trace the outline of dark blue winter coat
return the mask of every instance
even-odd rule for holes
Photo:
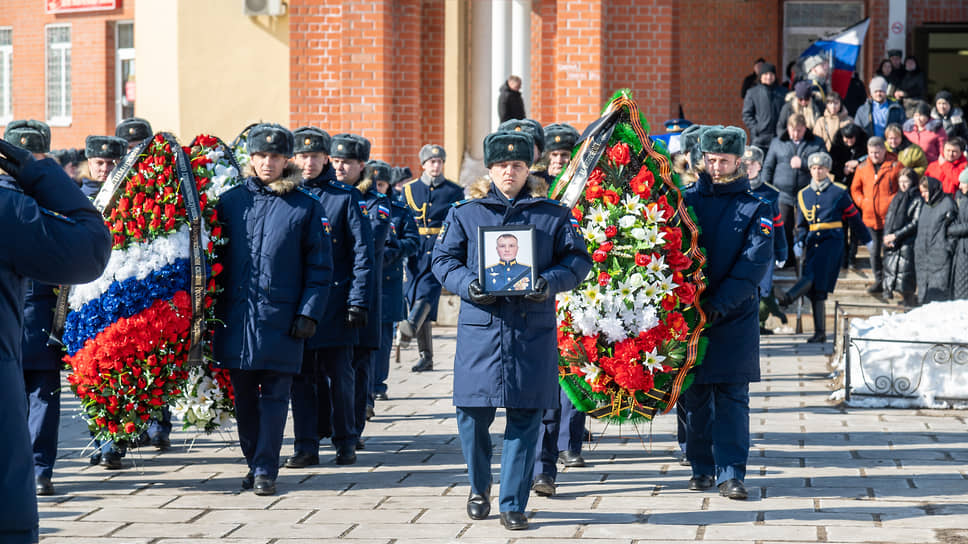
[[[820,193],[810,185],[799,192],[797,204],[799,208],[795,243],[804,244],[804,258],[802,275],[813,280],[811,295],[812,300],[822,300],[826,298],[826,294],[834,291],[840,270],[844,247],[845,234],[842,225],[845,220],[860,243],[865,244],[870,241],[870,235],[861,218],[861,214],[852,201],[845,186],[831,183]]]
[[[707,285],[701,303],[707,314],[714,312],[722,317],[708,325],[702,334],[709,341],[705,357],[696,374],[696,383],[740,383],[758,381],[760,377],[759,360],[758,286],[773,260],[773,210],[771,204],[750,192],[748,178],[741,177],[729,183],[715,184],[705,172],[684,194],[685,201],[695,211],[701,231],[699,242],[706,252],[706,270]]]
[[[415,255],[407,261],[407,283],[405,287],[407,299],[411,305],[418,299],[426,299],[431,305],[431,311],[428,317],[430,321],[436,320],[438,303],[442,287],[432,272],[432,253],[439,230],[453,203],[464,199],[464,189],[453,181],[445,180],[442,184],[431,187],[419,179],[405,185],[403,191],[404,200],[411,209],[421,236],[421,241]]]
[[[34,543],[38,535],[38,518],[31,444],[27,426],[26,400],[21,364],[25,278],[52,284],[77,284],[92,281],[100,275],[107,263],[111,248],[111,238],[101,216],[59,165],[51,158],[25,165],[14,188],[10,188],[10,178],[0,186],[0,257],[0,436],[4,436],[4,444],[0,451],[0,502],[3,514],[0,518],[0,544]]]
[[[83,194],[92,200],[96,197],[103,183],[94,181],[88,178],[82,178],[81,190]]]
[[[24,370],[39,371],[59,370],[63,365],[62,361],[63,353],[60,349],[47,345],[57,299],[55,291],[55,286],[30,280],[26,282],[22,353]]]
[[[229,243],[221,249],[224,266],[223,290],[217,302],[216,314],[225,325],[214,332],[214,355],[224,369],[271,370],[296,374],[301,368],[305,341],[288,335],[297,315],[304,315],[320,323],[326,305],[332,277],[332,246],[323,224],[327,222],[321,205],[315,197],[299,188],[300,177],[288,166],[283,178],[267,186],[254,177],[224,193],[217,204],[217,212]]]
[[[382,305],[381,297],[383,276],[382,271],[383,258],[390,229],[390,198],[383,194],[376,191],[370,179],[364,179],[356,186],[363,195],[367,214],[370,222],[374,252],[373,267],[371,267],[369,297],[371,302],[368,309],[367,324],[365,328],[360,329],[358,346],[365,349],[379,349],[381,341]]]
[[[774,215],[772,219],[773,223],[773,259],[778,262],[785,261],[788,257],[788,250],[785,232],[785,227],[782,215],[779,210],[779,191],[766,182],[751,190],[752,193],[771,204],[771,211]],[[773,266],[769,266],[766,273],[760,283],[759,290],[760,296],[767,296],[772,292],[773,274]]]
[[[405,319],[406,315],[403,282],[405,264],[408,258],[414,254],[422,241],[415,221],[409,207],[394,197],[391,203],[391,231],[388,238],[383,261],[382,312],[382,322],[397,322]]]
[[[484,406],[542,409],[555,408],[559,405],[556,323],[554,294],[575,288],[587,275],[592,265],[584,240],[570,222],[571,211],[534,188],[538,183],[532,178],[512,204],[485,177],[469,189],[470,199],[454,206],[445,221],[433,254],[433,273],[449,291],[461,296],[454,367],[454,404],[461,407]],[[494,304],[478,305],[469,301],[468,285],[479,276],[478,226],[534,226],[535,273],[547,281],[552,295],[542,303],[532,302],[520,296],[498,298]]]
[[[363,196],[357,189],[336,181],[332,166],[328,165],[317,178],[303,182],[304,187],[318,198],[323,208],[325,217],[329,220],[333,257],[333,279],[328,300],[315,336],[307,341],[307,349],[318,349],[330,346],[351,346],[357,344],[360,330],[344,326],[347,306],[357,306],[368,308],[370,304],[370,285],[374,254],[370,222],[364,214],[365,202]]]

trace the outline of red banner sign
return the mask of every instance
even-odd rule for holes
[[[121,0],[45,0],[45,8],[47,14],[57,14],[74,13],[96,11],[108,11],[118,9]]]

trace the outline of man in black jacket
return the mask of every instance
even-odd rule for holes
[[[744,122],[750,134],[751,145],[758,147],[765,153],[774,135],[774,131],[780,111],[784,103],[785,94],[783,89],[776,85],[776,79],[775,66],[769,63],[764,63],[759,66],[758,76],[760,81],[746,92],[742,114]]]
[[[502,123],[511,119],[525,119],[526,115],[523,98],[520,91],[522,83],[521,77],[512,74],[500,88],[498,107],[499,118]]]

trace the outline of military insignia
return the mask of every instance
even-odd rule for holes
[[[271,135],[267,135],[265,139],[266,139],[266,142],[270,142],[270,144],[273,140],[273,136]]]
[[[719,145],[723,145],[724,143],[724,139],[723,137],[719,137],[717,138],[717,142]]]
[[[331,234],[331,225],[326,217],[322,217],[321,220],[323,227],[324,231],[328,234]]]
[[[390,209],[385,206],[381,204],[377,208],[379,216],[384,218],[389,217],[390,213]]]
[[[304,141],[304,145],[308,146],[312,144],[312,139],[307,137]]]
[[[669,130],[673,132],[679,131],[681,130],[678,124],[674,124]]]
[[[26,136],[22,136],[20,140],[21,145],[26,145],[28,140]]]
[[[439,155],[440,153],[440,149],[436,147],[435,147],[430,151],[435,155]]]
[[[509,144],[508,147],[508,151],[512,151],[514,150],[514,146],[513,144]]]
[[[105,143],[103,145],[102,143],[101,150],[103,151],[107,151],[109,147],[109,145]]]
[[[130,135],[134,135],[136,132],[136,128],[132,126],[133,127],[129,127],[128,132]]]
[[[771,235],[773,230],[773,222],[768,218],[762,218],[762,216],[759,220],[759,225],[761,232],[765,235]]]
[[[344,147],[343,144],[338,144],[337,146],[337,150],[340,151],[342,151]]]
[[[572,216],[570,219],[571,224],[578,235],[581,235],[581,229],[579,221],[574,217]]]
[[[358,201],[358,204],[364,216],[367,216],[368,214],[367,206],[365,201]]]
[[[560,135],[556,135],[555,138],[555,142],[559,142],[561,141],[561,137]]]
[[[521,132],[523,130],[521,126],[517,126],[516,128],[515,126],[515,131],[517,132]]]
[[[444,221],[442,224],[440,230],[437,236],[437,242],[442,242],[449,225],[449,222]]]

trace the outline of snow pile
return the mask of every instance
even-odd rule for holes
[[[905,313],[886,313],[866,319],[855,319],[850,321],[850,355],[851,395],[850,406],[865,407],[890,407],[968,408],[968,345],[958,345],[951,342],[968,342],[968,301],[958,301],[929,304]],[[835,400],[843,400],[845,391],[841,388],[830,397]],[[846,358],[842,355],[837,362],[838,372],[843,372]],[[876,339],[913,342],[877,342]],[[852,395],[882,395],[877,397]]]

